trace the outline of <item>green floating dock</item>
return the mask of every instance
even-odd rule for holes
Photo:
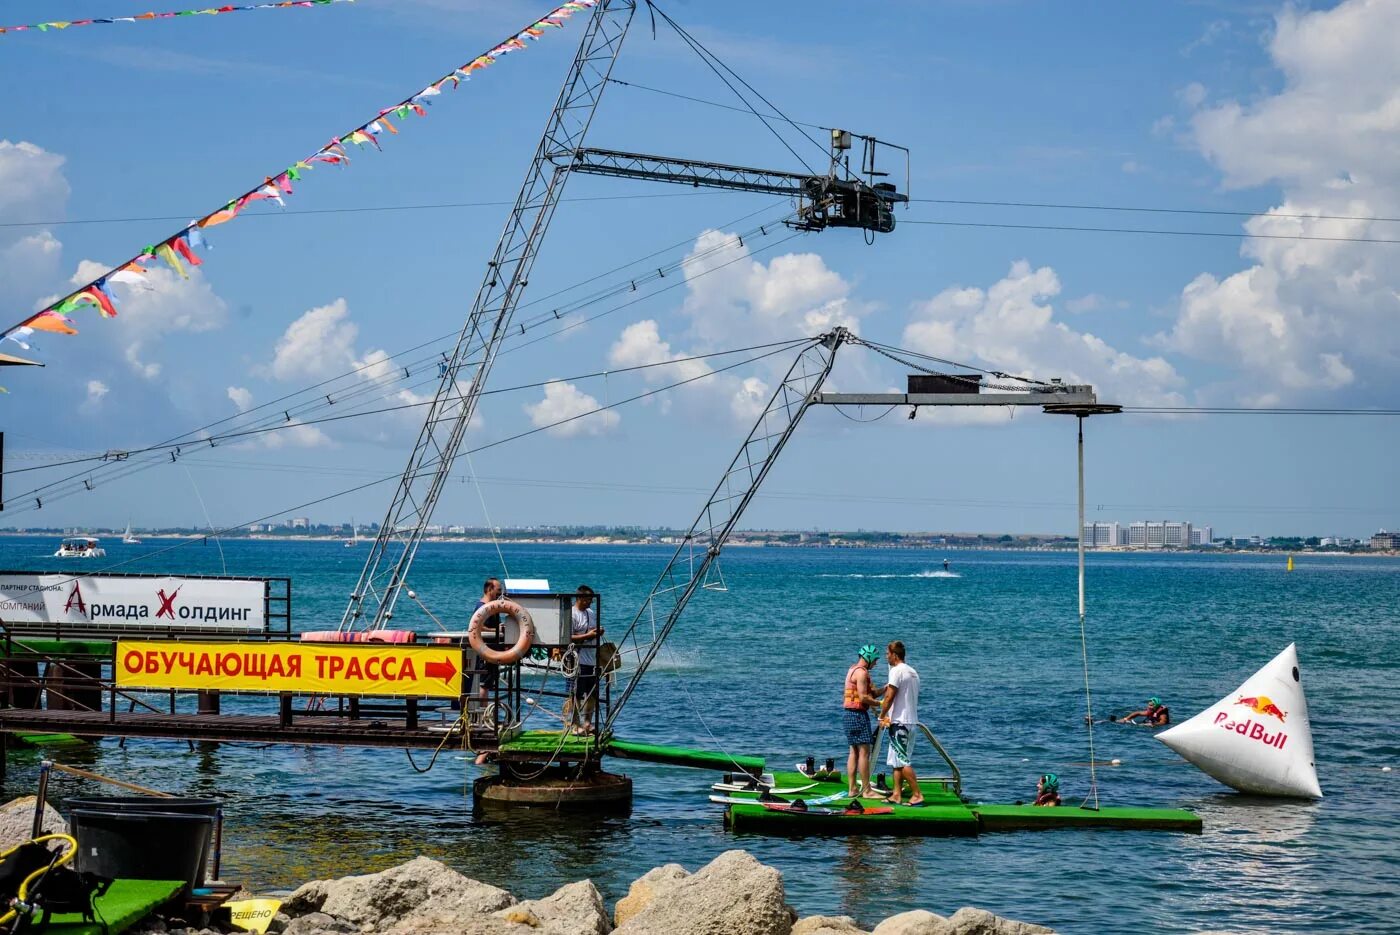
[[[794,813],[770,810],[757,803],[757,793],[732,793],[734,797],[756,800],[753,804],[734,804],[726,807],[725,824],[733,832],[791,836],[822,835],[967,836],[984,833],[1034,830],[1102,828],[1132,830],[1154,830],[1201,833],[1202,820],[1186,810],[1130,807],[1106,807],[1094,810],[1072,806],[1046,807],[966,803],[942,782],[921,781],[925,804],[921,807],[895,806],[893,813],[855,816]],[[811,799],[845,791],[845,782],[819,782],[799,794],[782,797]],[[795,772],[774,774],[778,789],[811,785],[811,781]],[[861,799],[862,806],[875,807],[888,804],[879,799]],[[825,807],[842,808],[847,800],[842,798]]]
[[[733,756],[720,752],[674,746],[633,742],[606,736],[596,745],[593,736],[564,735],[561,731],[538,730],[525,732],[500,744],[499,751],[518,757],[532,756],[543,760],[554,759],[580,760],[601,753],[621,758],[703,769],[761,774],[766,762],[762,757],[737,755]]]
[[[687,767],[759,774],[765,769],[765,758],[755,756],[731,755],[725,753],[672,746],[640,743],[613,739],[606,744],[605,752],[618,757]]]
[[[157,908],[173,899],[187,885],[180,881],[163,881],[118,879],[112,883],[106,894],[94,900],[96,922],[85,922],[80,914],[55,914],[45,931],[51,935],[116,935],[134,926]]]

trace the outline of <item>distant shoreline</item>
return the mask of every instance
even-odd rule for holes
[[[1073,553],[1077,548],[1074,540],[1061,540],[1051,543],[935,543],[920,539],[871,542],[837,537],[835,541],[796,542],[740,537],[729,540],[725,548],[841,549],[968,552],[973,551]],[[1189,549],[1159,548],[1100,547],[1086,549],[1086,554],[1253,555],[1306,555],[1312,557],[1400,557],[1400,550],[1327,550],[1305,547],[1296,549],[1274,548],[1193,548]],[[464,544],[669,547],[679,544],[680,536],[652,540],[624,537],[596,536],[519,538],[452,535],[424,536],[424,542]],[[196,532],[182,533],[140,533],[144,541],[176,541],[215,537],[227,541],[283,542],[345,542],[345,535],[319,535],[286,536],[251,533],[217,536]],[[63,537],[61,533],[0,530],[0,538],[32,538]],[[121,533],[97,534],[94,538],[120,541]],[[359,539],[363,545],[373,541],[373,536]],[[896,533],[881,533],[890,536],[903,535]]]

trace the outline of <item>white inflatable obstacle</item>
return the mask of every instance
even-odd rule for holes
[[[1212,777],[1238,791],[1264,795],[1312,798],[1322,798],[1314,761],[1314,751],[1306,703],[1300,680],[1296,644],[1291,644],[1232,693],[1189,720],[1156,735],[1157,739]]]

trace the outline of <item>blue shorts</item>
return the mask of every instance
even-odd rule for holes
[[[873,744],[873,734],[868,711],[864,710],[843,709],[843,725],[848,743],[853,746],[869,745]]]

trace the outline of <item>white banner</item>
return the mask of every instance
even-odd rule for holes
[[[30,631],[52,628],[67,630],[125,630],[134,629],[207,630],[219,632],[261,633],[267,630],[266,583],[261,580],[239,580],[161,576],[150,577],[13,573],[0,573],[0,623],[11,629]]]

